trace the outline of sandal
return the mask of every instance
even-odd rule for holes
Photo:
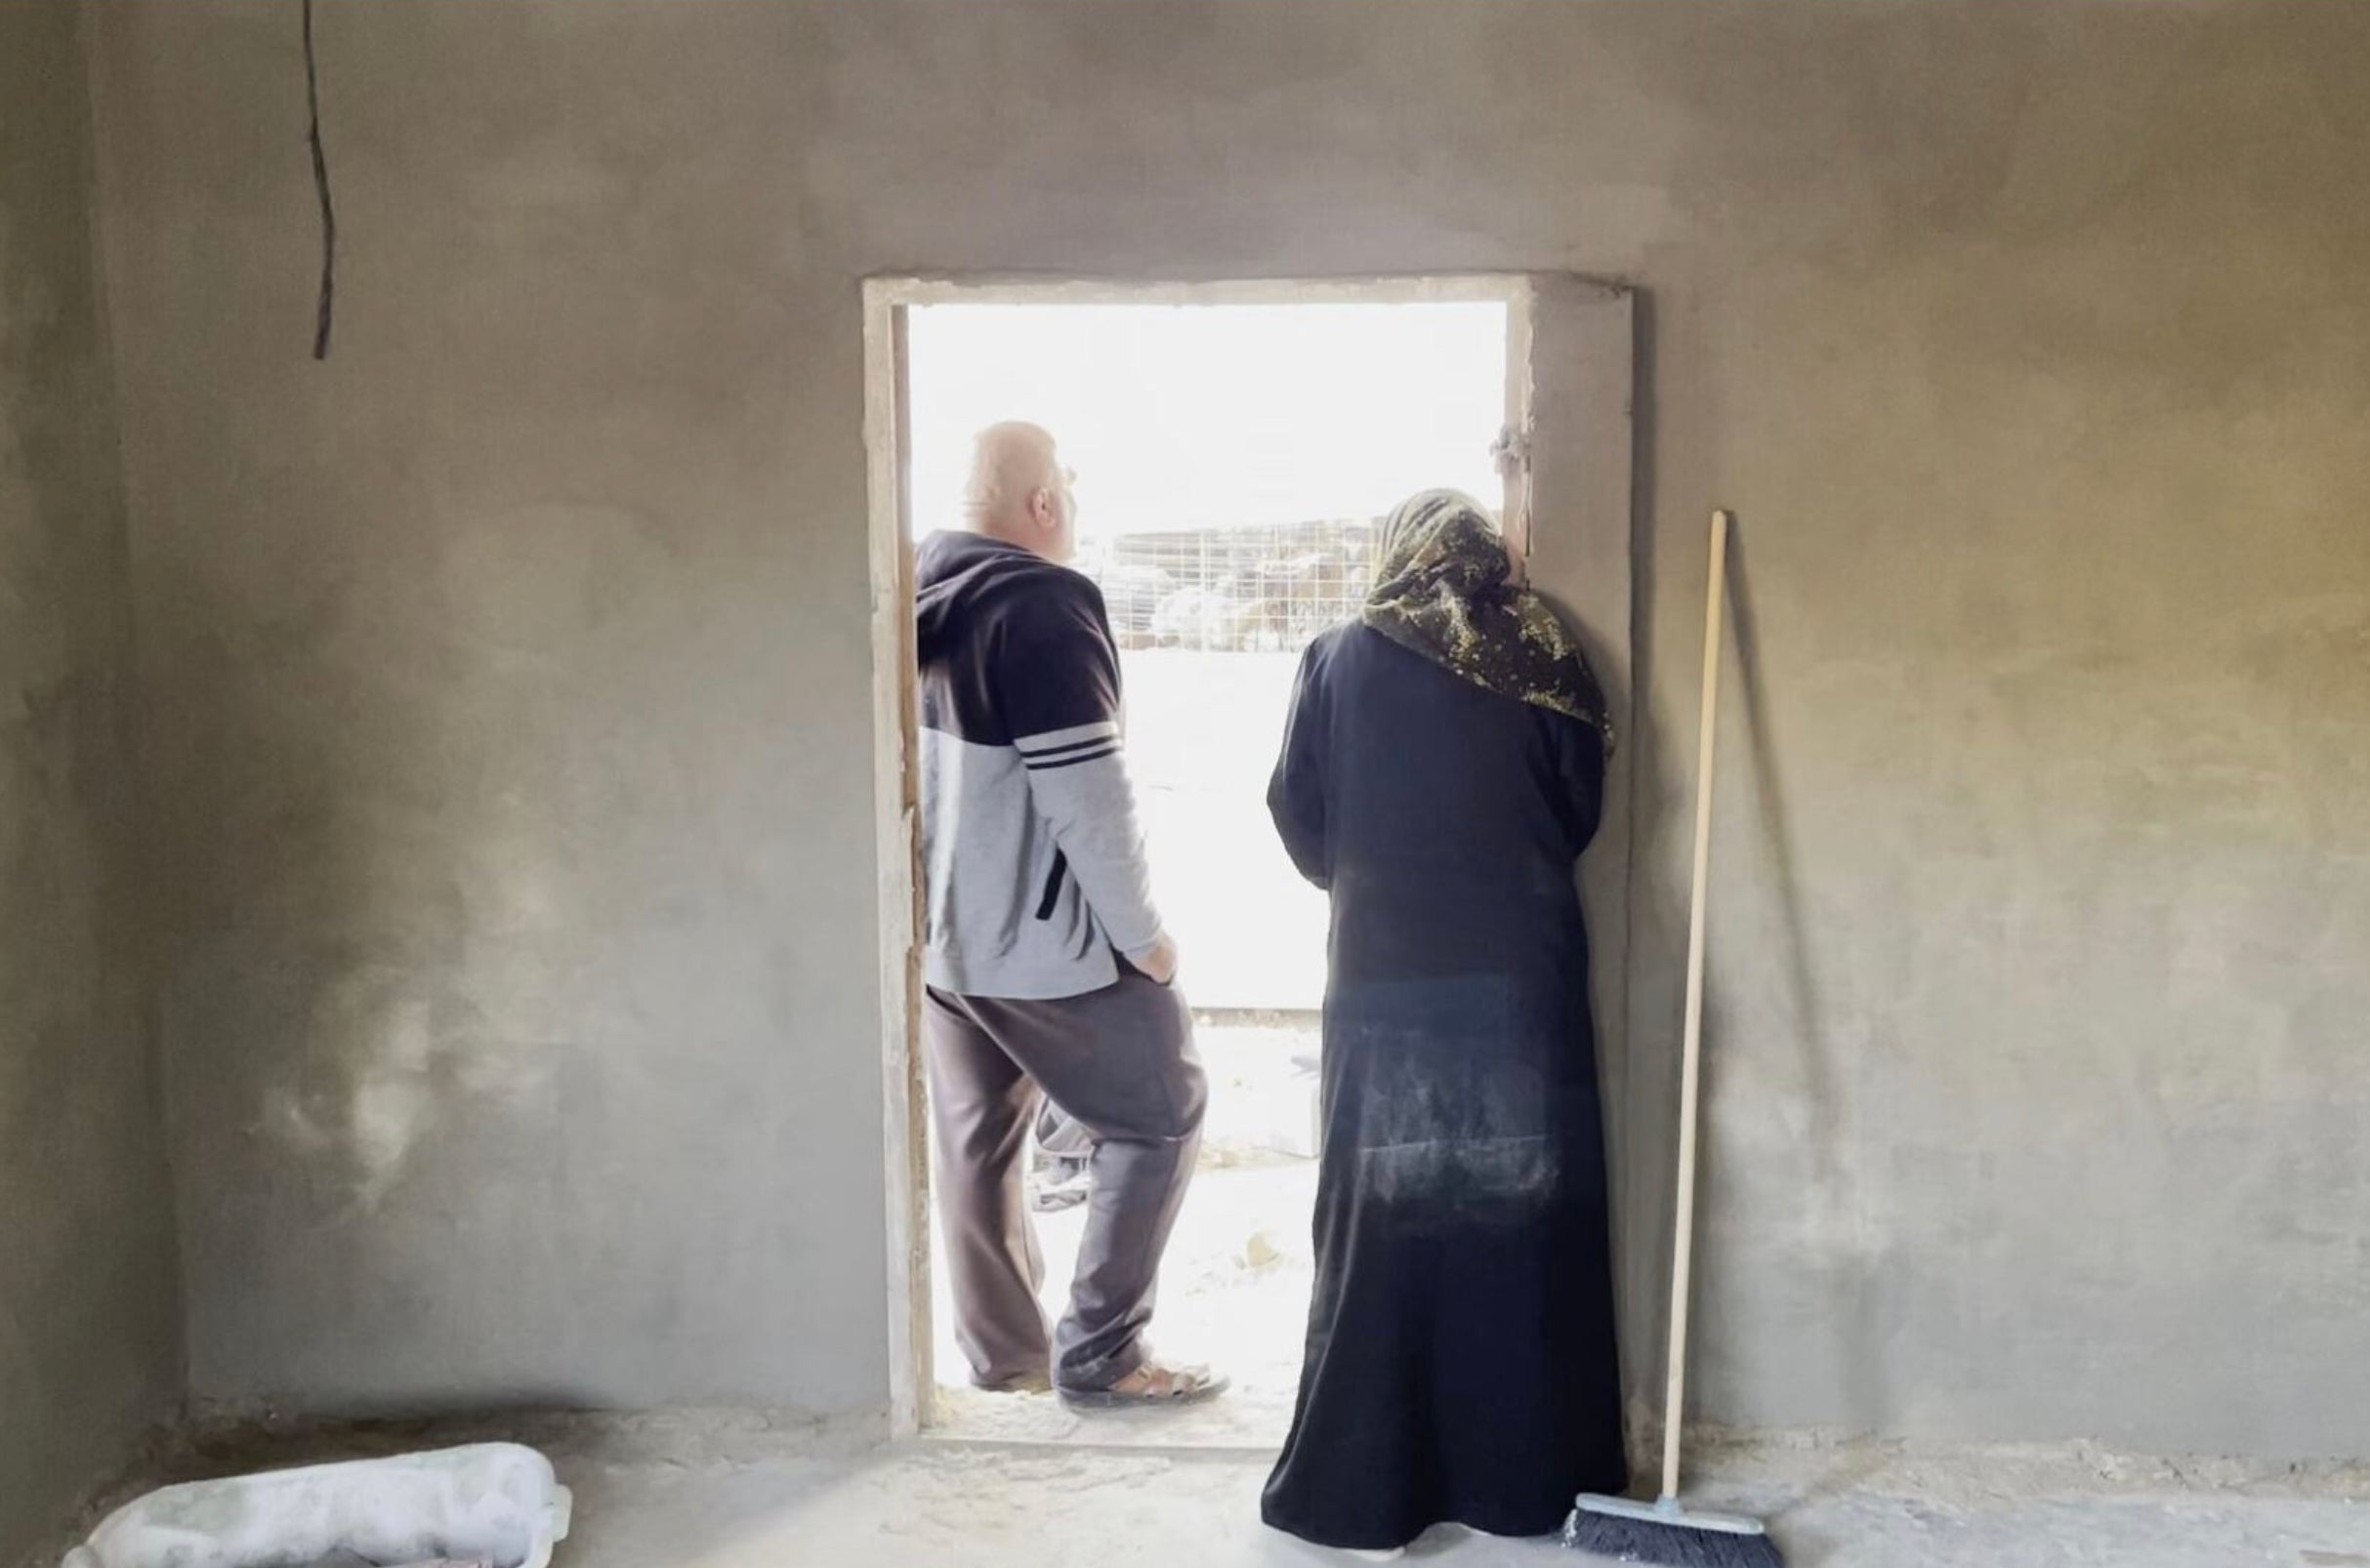
[[[1101,1389],[1060,1389],[1060,1398],[1071,1409],[1094,1411],[1149,1408],[1178,1408],[1205,1403],[1225,1393],[1230,1385],[1229,1380],[1203,1367],[1172,1367],[1149,1361],[1109,1387]]]

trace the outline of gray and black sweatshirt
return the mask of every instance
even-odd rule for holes
[[[1118,658],[1101,592],[1090,579],[1018,547],[968,533],[942,532],[924,540],[917,555],[917,640],[928,984],[960,995],[1035,1000],[1081,995],[1113,984],[1119,972],[1114,951],[1133,960],[1146,956],[1160,936],[1133,791],[1121,754],[1121,687]]]

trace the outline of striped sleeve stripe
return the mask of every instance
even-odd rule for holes
[[[1120,744],[1116,737],[1100,737],[1092,740],[1038,750],[1023,750],[1023,760],[1031,764],[1059,760],[1092,751],[1116,751]]]
[[[1115,722],[1105,721],[1016,738],[1014,744],[1025,756],[1036,756],[1076,746],[1086,742],[1116,739],[1121,731]]]
[[[1121,750],[1116,740],[1093,743],[1090,749],[1067,752],[1054,756],[1040,754],[1036,757],[1025,758],[1023,765],[1027,771],[1046,771],[1059,769],[1118,756]]]

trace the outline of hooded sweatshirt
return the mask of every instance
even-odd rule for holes
[[[942,532],[924,540],[917,554],[917,643],[928,984],[960,995],[1038,1001],[1080,995],[1114,984],[1119,972],[1114,951],[1133,960],[1147,956],[1160,936],[1134,797],[1122,757],[1120,668],[1101,591],[1091,580],[1019,547],[968,533]]]

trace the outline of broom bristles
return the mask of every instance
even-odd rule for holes
[[[1680,1522],[1651,1521],[1581,1510],[1575,1510],[1564,1527],[1561,1544],[1577,1550],[1626,1563],[1659,1564],[1667,1568],[1783,1568],[1783,1556],[1768,1536],[1691,1527]]]

